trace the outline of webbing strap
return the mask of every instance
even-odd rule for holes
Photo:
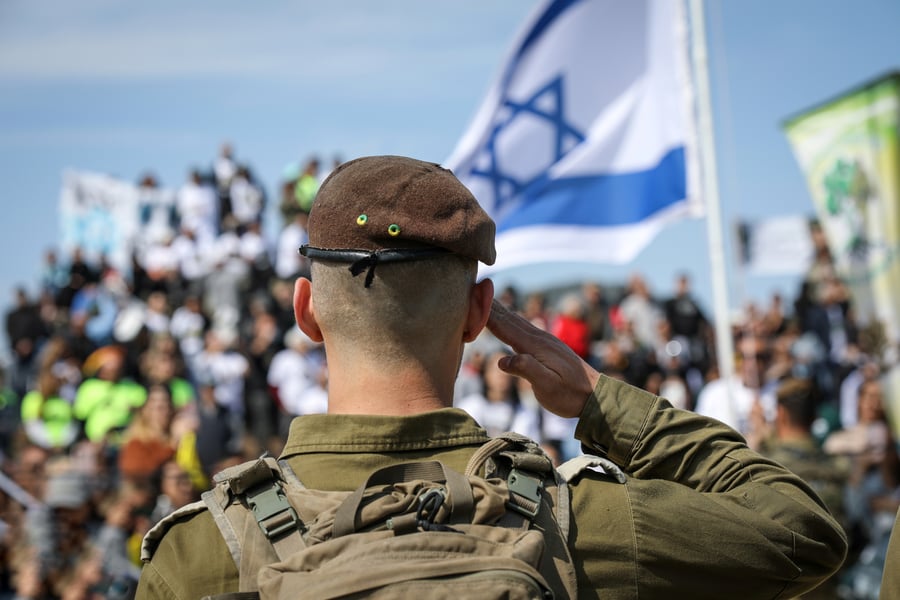
[[[582,455],[571,459],[558,467],[558,471],[565,481],[569,482],[573,480],[584,471],[589,468],[602,467],[602,472],[615,479],[618,483],[623,484],[627,481],[627,476],[620,467],[607,458],[598,456],[588,455]]]
[[[445,483],[449,493],[452,509],[451,522],[463,522],[471,519],[474,502],[470,484],[465,476],[445,467],[442,463],[436,461],[403,463],[389,466],[373,472],[366,481],[353,492],[338,508],[335,515],[333,530],[333,538],[356,532],[359,526],[359,511],[366,489],[373,486],[386,485],[421,480]]]
[[[237,568],[240,568],[242,554],[241,543],[230,520],[216,498],[214,491],[210,490],[202,493],[201,498],[206,505],[217,526]]]

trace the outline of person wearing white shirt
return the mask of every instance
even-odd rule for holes
[[[218,230],[218,200],[213,189],[203,183],[199,171],[192,171],[187,182],[179,189],[177,194],[176,205],[181,227],[192,231],[198,240],[215,238]]]
[[[271,361],[267,376],[267,382],[274,391],[277,400],[286,413],[280,427],[285,430],[294,416],[310,414],[323,414],[327,412],[328,404],[325,382],[327,377],[326,366],[320,344],[313,341],[296,327],[292,327],[284,336],[285,349],[278,352]]]
[[[287,225],[281,232],[278,237],[274,267],[276,276],[282,279],[293,279],[308,269],[308,264],[305,258],[299,254],[298,249],[309,241],[307,231],[303,224],[307,216],[302,213],[295,215],[292,222]]]

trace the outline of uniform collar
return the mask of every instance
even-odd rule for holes
[[[402,416],[362,415],[308,415],[295,418],[292,422],[287,442],[282,455],[282,459],[297,454],[320,452],[332,452],[343,453],[409,451],[468,445],[481,445],[489,439],[485,431],[464,411],[453,407],[414,415]]]

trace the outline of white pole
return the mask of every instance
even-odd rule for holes
[[[708,58],[706,42],[706,31],[703,0],[690,0],[689,7],[691,23],[691,54],[697,105],[697,123],[699,139],[699,154],[701,169],[701,186],[706,213],[706,220],[714,306],[714,319],[719,372],[724,381],[729,382],[729,409],[732,422],[735,422],[732,384],[734,371],[733,340],[730,321],[724,247],[716,159],[714,132],[708,70]]]

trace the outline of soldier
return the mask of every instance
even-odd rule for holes
[[[812,487],[846,531],[848,527],[844,506],[844,489],[850,473],[850,462],[844,457],[827,455],[810,433],[817,405],[816,390],[812,382],[806,379],[790,378],[780,383],[776,392],[777,404],[773,436],[764,440],[760,449],[761,453],[789,469]],[[837,598],[837,577],[833,577],[804,598]]]
[[[312,340],[324,342],[329,364],[329,414],[295,418],[281,458],[309,489],[352,491],[376,469],[403,462],[437,460],[460,472],[489,437],[465,412],[452,408],[453,386],[465,344],[475,339],[485,326],[516,353],[499,360],[500,369],[529,381],[540,404],[561,417],[579,417],[576,435],[586,449],[619,465],[604,473],[589,469],[571,483],[570,546],[580,598],[753,598],[792,597],[813,588],[839,568],[847,551],[845,534],[816,495],[797,476],[750,450],[735,431],[713,420],[673,408],[665,400],[598,373],[555,338],[493,301],[493,282],[476,279],[477,261],[493,264],[495,226],[466,188],[441,166],[401,157],[367,157],[343,164],[322,184],[309,219],[310,244],[302,250],[312,262],[312,277],[297,279],[293,304],[299,326]],[[200,505],[178,513],[145,540],[143,572],[137,598],[192,599],[240,591],[239,572],[211,514]]]

